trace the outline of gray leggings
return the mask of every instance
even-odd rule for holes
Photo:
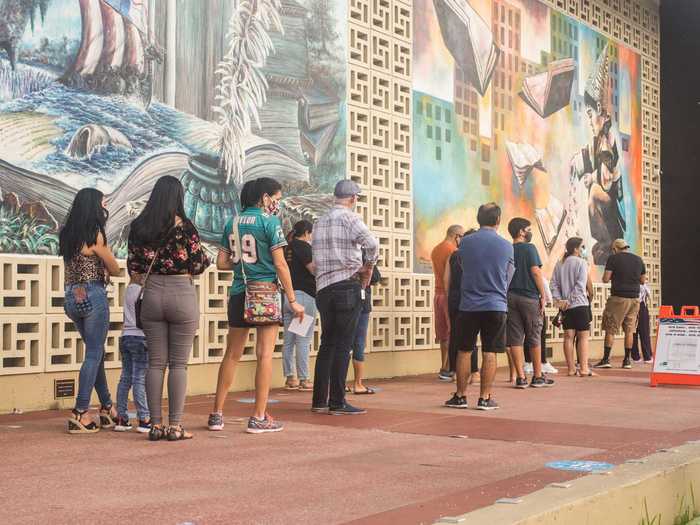
[[[168,385],[169,425],[179,425],[182,419],[187,387],[187,364],[199,322],[199,309],[194,284],[189,276],[175,276],[151,275],[146,284],[142,308],[142,323],[148,344],[149,364],[146,379],[146,388],[148,404],[153,424],[161,424],[163,418],[161,412],[165,367],[169,367]]]

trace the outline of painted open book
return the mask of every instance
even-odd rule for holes
[[[546,118],[570,104],[571,92],[575,71],[575,64],[573,59],[568,58],[551,62],[547,70],[524,79],[520,96],[529,106],[543,118]]]
[[[443,40],[458,66],[478,92],[483,96],[487,89],[500,52],[494,40],[489,24],[464,0],[433,0]]]

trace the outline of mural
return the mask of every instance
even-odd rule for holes
[[[129,223],[143,205],[156,179],[166,173],[180,177],[186,189],[186,210],[206,240],[216,244],[226,220],[238,210],[238,191],[246,180],[268,175],[285,183],[284,213],[287,224],[301,216],[314,217],[326,208],[334,183],[345,176],[345,5],[331,0],[210,0],[206,2],[169,2],[165,0],[2,0],[0,10],[0,253],[54,254],[57,250],[57,233],[77,189],[95,186],[107,195],[110,214],[108,238],[119,255],[124,256]]]
[[[476,211],[483,202],[496,201],[503,207],[502,233],[509,239],[505,226],[514,215],[532,220],[535,241],[549,274],[568,237],[583,236],[593,264],[603,266],[609,254],[609,241],[623,236],[634,250],[641,247],[641,87],[640,57],[629,49],[610,40],[582,24],[534,0],[415,0],[413,170],[414,175],[416,271],[430,271],[430,251],[451,223],[476,227]]]

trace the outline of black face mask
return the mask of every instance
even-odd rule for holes
[[[531,242],[533,237],[533,233],[531,232],[526,232],[525,235],[525,242],[529,243]]]

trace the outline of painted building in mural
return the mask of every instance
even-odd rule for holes
[[[110,213],[108,238],[122,256],[129,223],[142,207],[157,177],[168,174],[180,177],[186,188],[186,209],[206,240],[216,242],[227,218],[236,213],[239,187],[247,180],[267,175],[284,183],[287,222],[299,216],[315,216],[323,210],[334,183],[345,175],[345,43],[347,8],[344,3],[325,0],[289,0],[258,2],[274,9],[272,24],[260,16],[258,23],[266,34],[234,34],[236,17],[247,16],[246,3],[217,0],[194,2],[91,0],[5,0],[0,6],[0,149],[0,253],[54,254],[57,250],[57,231],[78,188],[93,186],[107,194]],[[227,123],[220,95],[226,88],[226,74],[237,39],[264,50],[267,35],[271,43],[266,63],[249,63],[245,68],[265,91],[264,103],[247,109],[253,125],[230,146],[242,149],[246,161],[233,179],[222,167]]]
[[[442,239],[449,224],[476,226],[476,212],[480,204],[494,200],[504,208],[502,229],[512,217],[522,216],[532,220],[536,244],[550,272],[568,237],[579,235],[590,249],[591,262],[598,267],[608,258],[610,241],[623,236],[636,251],[641,248],[641,76],[639,55],[564,14],[558,13],[536,0],[415,0],[413,169],[415,184],[415,262],[417,271],[430,271],[429,250]]]

